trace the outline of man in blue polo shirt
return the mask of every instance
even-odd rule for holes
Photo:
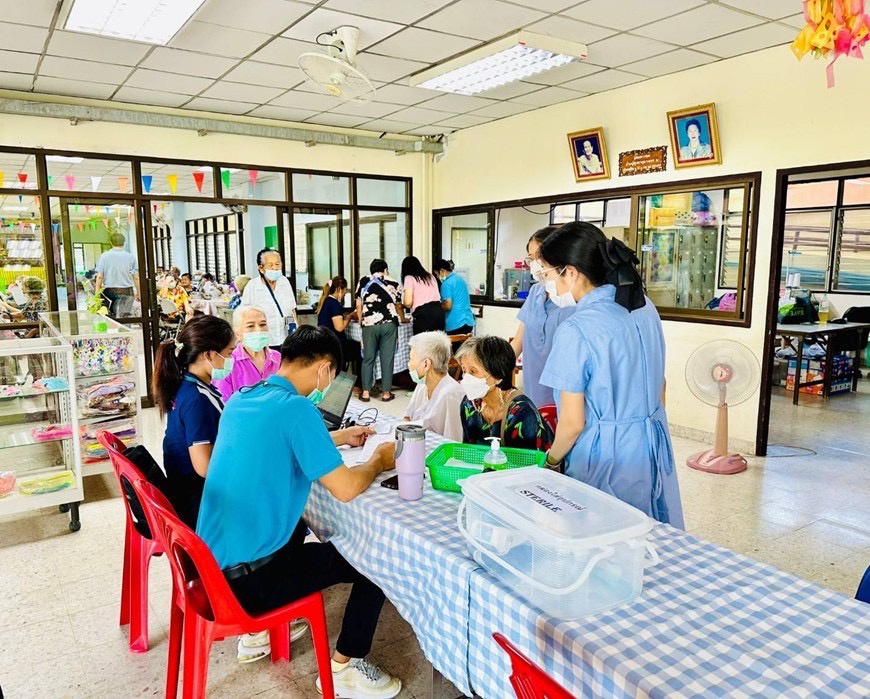
[[[442,259],[437,261],[434,267],[435,274],[441,281],[441,292],[442,306],[446,314],[445,324],[447,335],[458,335],[469,334],[473,332],[475,323],[470,301],[470,296],[467,285],[463,279],[453,272],[452,262]]]
[[[394,467],[393,444],[380,445],[368,463],[351,469],[345,466],[336,444],[362,445],[368,433],[363,427],[329,433],[315,404],[323,397],[343,359],[337,337],[328,329],[304,326],[286,338],[281,348],[282,363],[277,373],[263,382],[237,392],[224,409],[202,498],[197,532],[210,548],[241,605],[251,614],[263,613],[338,583],[353,583],[332,663],[336,697],[393,698],[401,691],[401,683],[364,659],[370,650],[385,594],[341,557],[332,544],[304,543],[306,527],[301,517],[313,482],[317,480],[342,502],[347,502],[366,490],[378,474]]]

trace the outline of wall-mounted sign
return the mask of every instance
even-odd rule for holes
[[[618,158],[619,176],[625,176],[665,171],[667,166],[667,145],[629,151],[620,153]]]

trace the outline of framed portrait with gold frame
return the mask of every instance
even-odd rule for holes
[[[677,169],[707,165],[720,164],[722,160],[715,109],[715,103],[710,103],[689,108],[668,112],[669,128],[675,165]]]
[[[567,135],[571,152],[572,163],[576,182],[591,180],[606,179],[610,178],[610,173],[602,127],[574,132]]]

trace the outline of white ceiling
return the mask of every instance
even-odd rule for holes
[[[381,132],[434,135],[472,126],[791,41],[802,25],[801,2],[793,0],[521,0],[209,0],[165,48],[63,31],[57,25],[60,0],[6,0],[0,8],[0,88],[259,117]],[[522,28],[588,44],[588,59],[471,98],[408,87],[409,76],[445,59]],[[347,23],[361,28],[359,64],[369,74],[378,90],[371,103],[357,104],[329,96],[304,78],[296,63],[300,52],[315,50],[314,37]]]

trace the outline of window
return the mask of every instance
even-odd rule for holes
[[[292,177],[293,198],[294,202],[333,204],[350,204],[350,180],[346,177],[335,175],[327,175],[308,173],[294,173]]]
[[[491,266],[489,253],[491,249],[490,238],[492,210],[478,212],[440,216],[440,225],[436,225],[436,229],[440,235],[436,236],[440,241],[440,250],[436,246],[435,259],[441,258],[453,261],[455,273],[464,280],[472,296],[485,297],[489,294],[488,271]]]
[[[154,250],[155,266],[163,268],[167,270],[172,266],[172,249],[171,230],[168,223],[160,223],[152,227],[152,231]]]
[[[356,182],[357,190],[357,204],[361,206],[405,207],[409,206],[407,182],[398,180],[378,179],[357,178]]]
[[[610,191],[604,196],[571,194],[516,202],[506,206],[482,205],[476,209],[446,209],[433,212],[433,256],[451,259],[477,299],[498,304],[520,305],[534,281],[523,263],[529,237],[542,227],[577,221],[587,222],[601,229],[607,238],[617,238],[636,251],[640,262],[640,274],[663,319],[679,320],[713,319],[726,324],[749,325],[747,298],[752,276],[754,240],[754,206],[760,174],[738,179],[723,177],[696,181],[693,188],[678,184],[637,187]],[[728,292],[736,294],[736,310],[718,310],[717,301]]]
[[[173,163],[161,163],[141,162],[141,181],[136,183],[144,194],[162,197],[176,196],[188,199],[196,199],[206,197],[215,197],[214,165],[196,165]]]
[[[243,215],[234,213],[224,215],[186,221],[186,231],[188,246],[190,273],[196,271],[212,273],[220,284],[228,284],[241,272],[240,265],[241,254],[240,247],[243,234]]]
[[[844,210],[841,220],[840,233],[838,237],[838,254],[835,280],[831,287],[839,291],[857,293],[870,293],[870,208]]]
[[[390,274],[393,278],[399,280],[402,260],[409,254],[408,218],[405,213],[359,211],[359,262],[358,277],[368,276],[370,261],[376,258],[384,259],[387,263]]]
[[[785,233],[781,281],[783,285],[788,286],[823,290],[827,288],[827,274],[830,264],[830,254],[832,231],[832,210],[797,212],[787,213],[785,217]]]
[[[781,285],[824,293],[836,293],[863,294],[870,293],[870,197],[870,174],[858,177],[851,173],[811,182],[790,182],[787,189]]]
[[[46,155],[46,161],[49,189],[69,192],[90,193],[98,192],[102,193],[125,194],[133,192],[132,171],[131,162],[127,161],[85,158],[70,156]]]

